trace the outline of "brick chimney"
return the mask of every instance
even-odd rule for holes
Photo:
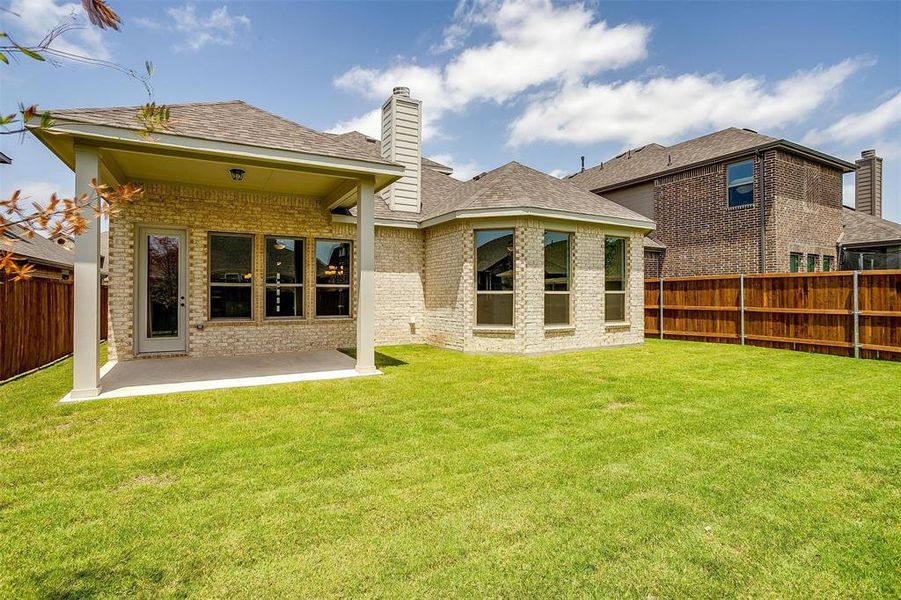
[[[866,213],[882,218],[882,185],[883,159],[877,156],[874,149],[861,151],[861,158],[856,161],[857,169],[855,176],[855,207],[857,211]]]
[[[389,186],[383,196],[391,209],[396,211],[421,212],[421,145],[422,113],[421,101],[410,98],[410,88],[402,87],[395,87],[391,96],[382,106],[382,139],[381,149],[382,157],[405,166],[405,173],[403,177]]]

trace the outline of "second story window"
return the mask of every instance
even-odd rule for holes
[[[749,205],[754,202],[753,193],[753,176],[754,164],[752,160],[745,161],[731,164],[727,166],[727,198],[729,207],[735,207]]]

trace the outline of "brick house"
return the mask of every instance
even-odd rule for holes
[[[862,244],[881,244],[886,240],[872,237],[875,231],[894,224],[880,219],[881,201],[862,202],[863,193],[859,190],[858,211],[842,207],[842,175],[859,170],[857,165],[789,141],[742,129],[731,128],[666,147],[655,143],[625,152],[610,160],[571,176],[568,181],[655,220],[657,229],[646,241],[645,255],[647,277],[744,273],[833,270],[838,268],[844,240]],[[866,181],[881,186],[881,158],[879,171]],[[872,219],[885,221],[878,227]]]
[[[356,132],[341,135],[318,132],[238,101],[171,106],[171,124],[163,131],[141,136],[136,108],[52,110],[53,126],[30,131],[76,173],[76,193],[89,191],[92,179],[115,184],[138,181],[146,192],[111,218],[109,226],[109,354],[114,365],[146,365],[145,371],[162,370],[138,357],[229,357],[356,348],[354,373],[376,373],[374,344],[423,343],[470,352],[533,353],[639,343],[643,340],[643,237],[655,227],[649,218],[559,179],[513,162],[464,182],[452,178],[451,169],[421,156],[421,103],[399,87],[383,105],[383,139],[374,140]],[[75,349],[72,399],[98,398],[107,379],[99,370],[97,345],[100,230],[96,222],[75,241]]]
[[[33,277],[66,281],[70,280],[73,272],[73,253],[61,245],[49,239],[38,234],[31,234],[20,226],[8,226],[1,235],[8,241],[8,246],[0,242],[0,252],[9,249],[18,263],[22,265],[29,265],[33,268],[29,274]]]

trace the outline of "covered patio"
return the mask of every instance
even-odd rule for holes
[[[294,327],[263,319],[258,287],[251,298],[255,302],[251,318],[223,324],[209,309],[206,231],[234,231],[236,225],[200,224],[187,218],[195,205],[192,200],[170,197],[171,203],[181,202],[179,216],[144,213],[118,224],[118,246],[111,245],[108,265],[102,265],[100,249],[101,224],[90,206],[83,211],[91,225],[75,239],[73,388],[63,401],[71,401],[376,374],[374,351],[374,212],[377,192],[403,175],[403,166],[364,153],[339,140],[306,129],[239,102],[206,105],[182,105],[173,112],[173,126],[150,135],[142,134],[133,108],[53,111],[53,125],[30,124],[30,131],[75,172],[75,196],[95,197],[94,182],[117,186],[129,182],[155,182],[255,197],[293,197],[306,199],[305,216],[285,214],[284,225],[266,225],[307,236],[297,222],[329,222],[330,215],[355,209],[352,237],[354,256],[351,280],[346,287],[352,290],[352,310],[340,320],[313,319],[309,311],[297,315]],[[172,245],[173,267],[165,297],[168,314],[162,335],[151,323],[151,314],[158,314],[157,296],[150,286],[148,246],[163,238]],[[346,336],[333,342],[322,332],[316,342],[288,345],[255,341],[251,352],[233,347],[231,343],[266,327],[280,327],[296,340],[335,327],[355,327],[355,360],[335,350],[354,343]],[[111,288],[119,284],[120,293],[111,295],[112,359],[101,371],[98,352],[100,323],[100,280],[102,267],[111,268]],[[229,213],[243,214],[248,227],[256,227],[253,204],[234,203]],[[220,351],[196,347],[216,330]],[[266,282],[255,259],[244,278]],[[264,234],[284,233],[268,230],[251,236],[262,244]],[[228,281],[221,285],[241,285],[240,272]]]
[[[223,389],[356,377],[380,374],[377,370],[360,370],[354,358],[336,350],[326,350],[302,353],[276,353],[264,355],[217,357],[182,357],[143,359],[119,362],[111,360],[101,367],[99,385],[101,392],[94,398],[105,399]],[[83,401],[69,393],[60,401],[64,403]]]

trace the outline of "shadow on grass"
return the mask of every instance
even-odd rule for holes
[[[375,353],[375,358],[376,368],[390,367],[407,365],[407,362],[377,351]],[[339,351],[353,358],[356,358],[356,348],[345,348],[343,349],[339,349]]]

